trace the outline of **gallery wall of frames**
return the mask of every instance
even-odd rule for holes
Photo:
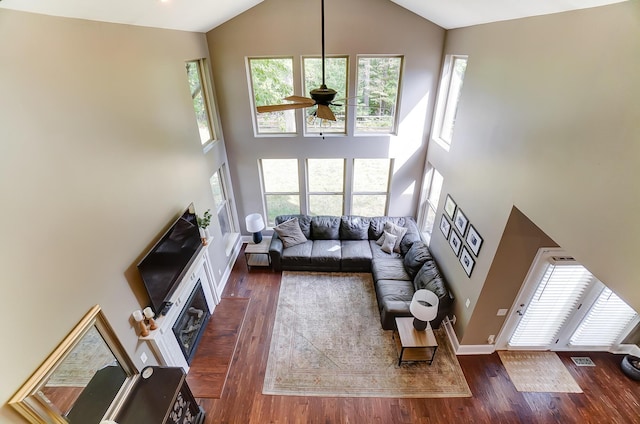
[[[448,193],[441,218],[440,229],[444,236],[449,242],[450,246],[469,278],[472,274],[475,263],[482,246],[483,240],[475,227],[470,222],[468,218]]]

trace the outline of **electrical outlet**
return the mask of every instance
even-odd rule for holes
[[[222,272],[220,268],[218,268],[218,273],[220,277],[222,274]]]
[[[494,344],[495,340],[495,335],[489,335],[488,340],[487,338],[487,343],[490,344]]]
[[[465,304],[466,307],[468,308],[470,305],[470,299],[467,298]]]
[[[454,314],[451,320],[451,324],[454,325],[455,325],[457,318]]]
[[[145,364],[148,358],[145,352],[142,352],[141,356],[140,354],[140,359],[143,364]]]
[[[497,314],[497,316],[505,316],[507,314],[508,310],[509,309],[498,309]]]

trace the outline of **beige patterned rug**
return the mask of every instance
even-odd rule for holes
[[[432,366],[423,363],[409,363],[398,366],[398,355],[391,332],[381,329],[371,274],[336,273],[283,272],[280,292],[263,389],[263,394],[341,397],[387,397],[410,398],[470,397],[471,393],[460,366],[443,329],[435,330],[439,346]]]
[[[518,391],[523,392],[551,392],[574,393],[582,393],[581,389],[555,352],[506,351],[498,351],[499,356],[511,380]]]

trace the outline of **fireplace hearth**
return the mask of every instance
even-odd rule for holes
[[[196,351],[197,346],[211,315],[209,310],[201,282],[199,279],[193,291],[172,328],[174,334],[186,360],[190,364]]]

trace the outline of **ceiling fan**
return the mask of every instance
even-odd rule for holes
[[[322,83],[320,87],[310,91],[310,98],[301,96],[291,96],[283,98],[291,103],[273,105],[257,106],[257,113],[262,113],[287,110],[298,109],[310,107],[317,105],[317,110],[315,114],[317,118],[333,121],[337,120],[329,105],[341,106],[332,102],[338,92],[326,86],[325,81],[325,42],[324,37],[325,33],[324,22],[324,0],[321,0],[321,15],[322,37]]]

